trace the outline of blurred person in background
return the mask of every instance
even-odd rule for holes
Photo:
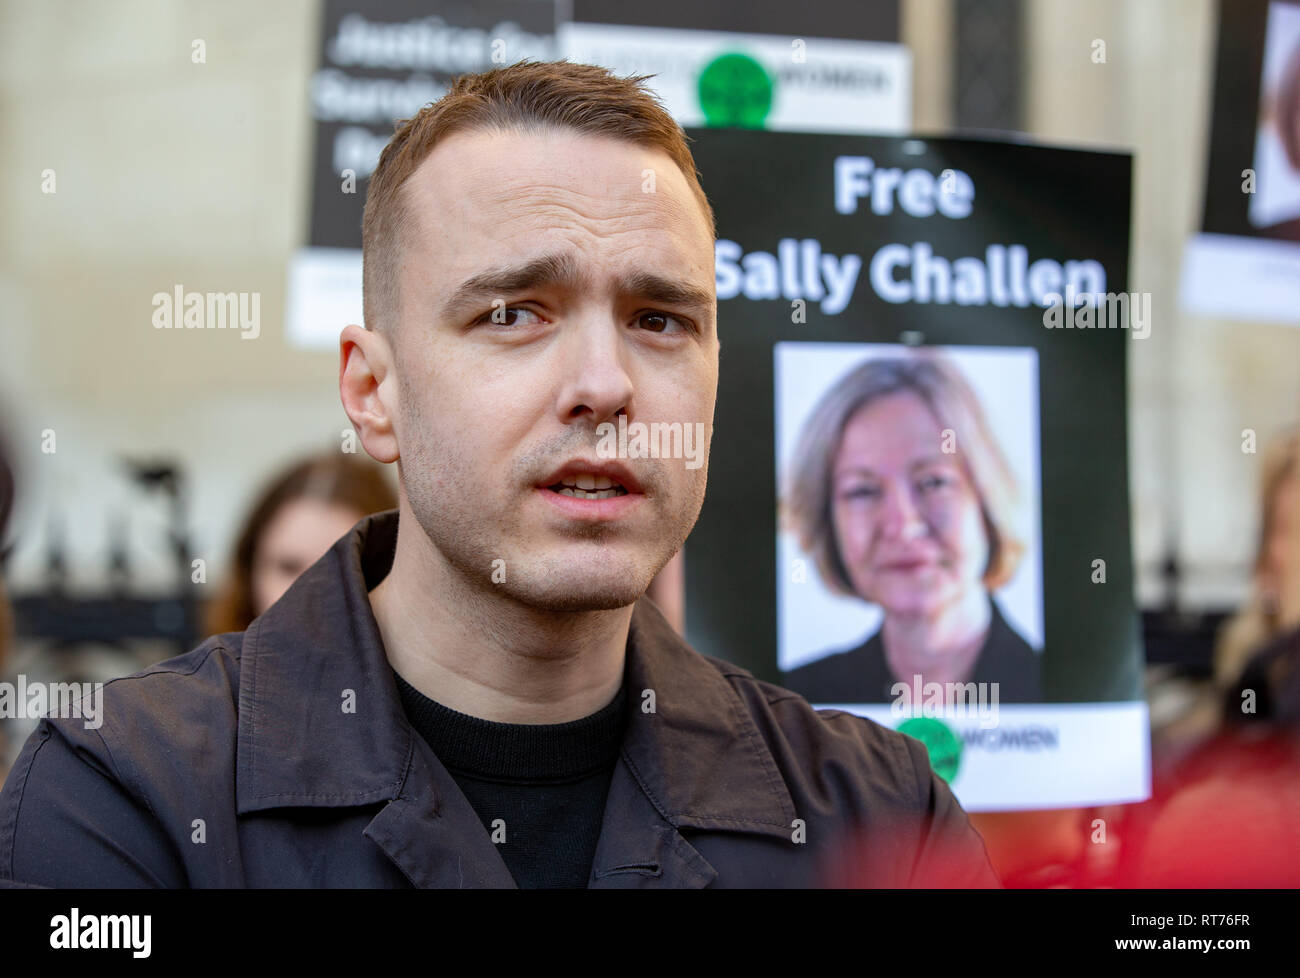
[[[1131,810],[1128,831],[1133,843],[1125,854],[1123,885],[1146,887],[1292,887],[1300,885],[1300,432],[1291,430],[1273,443],[1265,453],[1261,486],[1260,533],[1254,569],[1253,595],[1240,613],[1225,626],[1216,654],[1216,677],[1222,690],[1222,727],[1154,781],[1152,801]]]
[[[247,514],[235,548],[231,571],[223,588],[205,610],[204,635],[242,631],[277,600],[303,572],[366,515],[398,508],[397,496],[379,466],[342,453],[325,453],[300,460],[277,475],[262,491]]]
[[[1258,527],[1249,596],[1240,609],[1220,627],[1213,653],[1213,676],[1211,680],[1177,680],[1185,691],[1185,704],[1177,714],[1152,727],[1153,772],[1159,779],[1174,776],[1220,735],[1225,724],[1263,719],[1269,707],[1268,692],[1257,676],[1245,677],[1242,672],[1268,647],[1275,650],[1290,626],[1300,625],[1300,607],[1284,612],[1286,590],[1300,585],[1300,575],[1289,569],[1297,565],[1288,552],[1288,537],[1300,527],[1295,514],[1300,431],[1290,429],[1271,441],[1263,451],[1256,523]],[[1244,687],[1256,690],[1247,708],[1256,712],[1243,713],[1240,692]],[[1172,686],[1174,681],[1166,679],[1158,681]]]
[[[1300,726],[1300,429],[1294,429],[1272,443],[1264,456],[1259,540],[1254,568],[1254,590],[1247,607],[1227,625],[1216,655],[1216,678],[1235,677],[1228,685],[1223,715],[1226,723],[1257,722]]]
[[[7,561],[8,552],[5,546],[6,532],[16,493],[16,481],[5,442],[0,438],[0,677],[7,675],[7,663],[13,624],[13,618],[4,587],[3,571]],[[8,772],[8,741],[3,724],[0,724],[0,785],[2,785]]]
[[[1263,457],[1260,500],[1259,537],[1253,569],[1253,591],[1248,604],[1224,626],[1215,654],[1215,677],[1225,683],[1237,676],[1252,654],[1282,631],[1281,603],[1288,570],[1287,535],[1296,518],[1295,507],[1296,486],[1300,481],[1300,429],[1291,429],[1270,443]]]

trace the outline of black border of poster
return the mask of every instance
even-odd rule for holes
[[[1265,228],[1255,227],[1248,219],[1249,196],[1242,192],[1243,170],[1253,166],[1259,114],[1260,87],[1268,13],[1271,0],[1232,0],[1230,7],[1220,0],[1211,122],[1203,209],[1202,230],[1209,233],[1290,240],[1300,239],[1300,220]]]
[[[781,341],[898,343],[904,330],[921,330],[926,344],[1033,347],[1039,356],[1045,702],[1102,702],[1140,699],[1141,658],[1130,539],[1126,370],[1129,330],[1047,330],[1042,308],[893,304],[876,297],[867,280],[869,256],[886,242],[931,241],[936,255],[982,255],[988,243],[1024,242],[1033,258],[1096,258],[1108,269],[1107,291],[1128,291],[1132,161],[1130,154],[1067,150],[996,141],[918,137],[880,137],[704,129],[690,131],[695,159],[718,220],[719,240],[736,240],[747,250],[774,250],[780,237],[816,237],[827,254],[861,253],[864,264],[851,300],[840,315],[825,315],[810,301],[806,324],[791,324],[790,302],[719,299],[720,375],[707,493],[699,522],[686,544],[687,639],[699,651],[747,668],[760,678],[777,682],[776,499],[773,344]],[[880,166],[964,169],[976,185],[976,209],[967,220],[838,214],[833,205],[833,160],[840,155],[868,155]],[[1093,583],[1091,572],[1096,557],[1107,561],[1106,584]]]

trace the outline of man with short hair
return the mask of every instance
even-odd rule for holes
[[[996,885],[981,840],[916,741],[844,712],[816,712],[800,697],[690,650],[643,595],[652,578],[681,547],[701,511],[707,468],[682,458],[611,458],[597,447],[611,424],[712,426],[718,374],[713,217],[681,130],[637,79],[620,79],[595,66],[530,63],[465,77],[396,132],[370,182],[364,221],[365,325],[341,333],[340,397],[369,455],[399,465],[400,509],[365,518],[245,632],[213,636],[191,653],[107,686],[100,730],[46,720],[28,743],[0,802],[0,877],[46,885],[544,887],[817,886],[834,877],[872,885]]]

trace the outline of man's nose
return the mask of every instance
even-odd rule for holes
[[[626,359],[628,353],[619,324],[607,315],[598,319],[570,323],[561,340],[559,391],[556,406],[557,415],[562,422],[569,423],[585,416],[593,425],[609,421],[622,413],[631,413],[634,390]]]
[[[927,531],[927,525],[918,502],[911,487],[904,484],[892,484],[885,487],[880,514],[880,526],[882,534],[888,539],[911,539],[924,536]]]

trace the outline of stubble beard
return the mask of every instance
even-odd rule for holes
[[[561,533],[543,527],[527,533],[521,518],[521,509],[535,506],[521,480],[510,474],[513,498],[510,503],[497,503],[498,494],[473,491],[472,458],[454,439],[425,442],[433,430],[414,407],[411,419],[414,445],[404,446],[398,462],[399,477],[413,516],[455,580],[453,587],[465,600],[490,603],[504,599],[538,611],[561,613],[605,611],[629,606],[642,596],[653,579],[681,546],[698,517],[703,500],[704,478],[688,485],[685,506],[668,507],[640,545],[625,528],[606,525],[568,525]],[[536,535],[547,541],[521,551],[518,542]],[[665,498],[647,486],[646,506]],[[408,392],[405,403],[415,405]]]

